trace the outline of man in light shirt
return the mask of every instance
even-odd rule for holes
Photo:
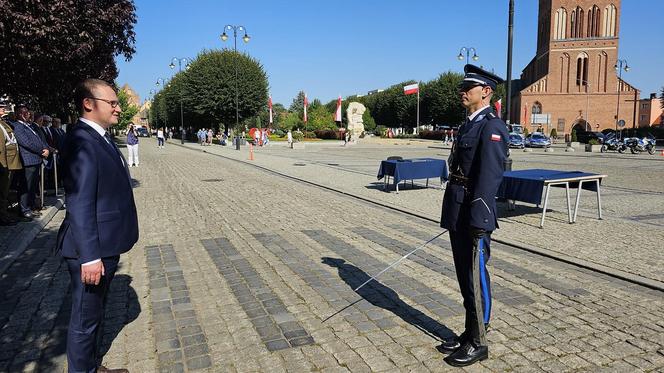
[[[71,279],[72,306],[67,341],[68,372],[128,372],[123,369],[111,370],[99,365],[96,343],[104,313],[104,300],[118,265],[121,254],[131,249],[138,239],[138,226],[137,215],[127,163],[107,132],[118,120],[121,111],[115,89],[106,82],[96,79],[87,79],[77,86],[74,96],[75,103],[81,115],[77,124],[68,132],[62,154],[67,213],[58,233],[56,249],[66,261]]]

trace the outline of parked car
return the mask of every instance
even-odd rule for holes
[[[509,148],[517,148],[521,149],[525,147],[524,140],[519,133],[510,133],[509,136],[508,144]]]
[[[601,144],[605,141],[604,140],[605,135],[600,132],[582,131],[576,131],[576,137],[578,142],[582,143],[586,143],[586,144],[590,142],[590,140],[595,139]]]
[[[137,128],[136,130],[139,137],[149,137],[149,133],[147,129],[143,127],[139,127],[141,128]]]
[[[537,132],[530,134],[526,137],[525,142],[525,147],[538,147],[547,148],[551,146],[551,142],[549,138],[542,133]]]

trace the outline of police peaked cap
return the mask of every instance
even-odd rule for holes
[[[490,87],[494,90],[496,90],[497,85],[502,83],[505,81],[503,79],[496,75],[471,64],[466,64],[464,68],[465,75],[462,84],[476,84]]]

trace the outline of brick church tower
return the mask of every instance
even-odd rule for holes
[[[510,119],[512,123],[521,123],[531,132],[542,126],[547,135],[555,127],[559,137],[576,129],[598,131],[616,126],[616,113],[619,109],[618,119],[624,119],[628,128],[635,124],[639,90],[619,78],[619,73],[624,74],[627,64],[622,63],[623,70],[617,70],[616,65],[620,67],[618,46],[619,41],[620,0],[539,0],[537,54],[524,69],[516,86],[518,90],[513,100]]]

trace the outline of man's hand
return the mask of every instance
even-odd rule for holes
[[[43,158],[47,158],[49,155],[49,149],[43,149],[42,152],[42,156]]]
[[[90,285],[98,285],[101,279],[104,274],[104,269],[103,262],[99,260],[99,262],[91,264],[85,265],[81,265],[81,280],[83,284]]]

